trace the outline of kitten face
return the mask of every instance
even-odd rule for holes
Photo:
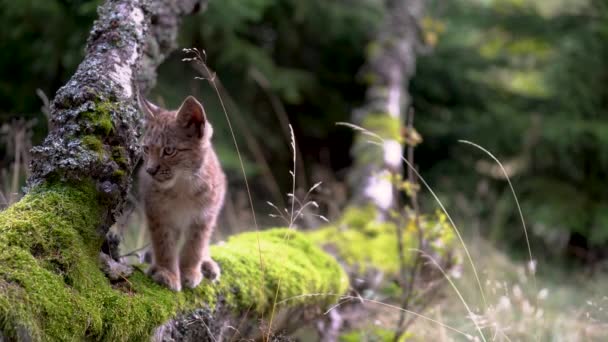
[[[187,177],[196,173],[203,165],[205,151],[211,134],[210,127],[206,121],[203,107],[192,97],[188,97],[177,111],[170,111],[153,105],[140,97],[140,107],[145,117],[145,131],[143,139],[144,162],[145,173],[162,187],[171,187],[179,177]]]

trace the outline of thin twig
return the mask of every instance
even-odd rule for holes
[[[144,250],[148,248],[150,245],[150,243],[149,243],[145,245],[132,251],[127,253],[120,256],[120,258],[132,256],[139,256],[139,252]]]
[[[411,268],[407,290],[404,288],[401,307],[408,310],[413,292],[416,280],[420,267],[420,253],[416,253],[414,264]],[[407,195],[409,195],[411,205],[414,210],[414,222],[418,235],[418,247],[423,250],[423,235],[419,220],[420,212],[417,194],[416,190]],[[403,244],[403,229],[401,226],[398,230],[399,234],[398,239],[399,243],[400,265],[401,270],[402,286],[405,286],[407,279],[405,274],[407,270],[404,257]],[[397,342],[405,332],[407,326],[403,324],[405,321],[406,311],[401,311],[396,331],[393,340]],[[407,148],[407,159],[411,165],[415,165],[414,158],[414,146],[410,143]],[[408,113],[407,122],[407,126],[408,133],[413,130],[414,110],[412,108]],[[408,168],[408,181],[413,187],[417,181],[413,172],[412,168]]]

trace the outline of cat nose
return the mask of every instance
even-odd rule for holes
[[[160,166],[158,165],[151,167],[147,167],[146,170],[147,173],[153,176],[159,171]]]

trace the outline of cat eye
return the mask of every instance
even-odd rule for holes
[[[144,144],[143,149],[144,154],[148,154],[149,152],[149,147],[145,145]]]
[[[175,148],[170,146],[163,148],[163,154],[167,156],[171,156],[175,154],[177,152]]]

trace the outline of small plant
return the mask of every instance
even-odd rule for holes
[[[312,207],[318,209],[319,207],[318,203],[314,200],[310,200],[310,195],[321,186],[321,182],[318,182],[311,186],[305,194],[302,200],[298,199],[296,196],[296,152],[296,141],[291,124],[289,124],[291,143],[293,167],[290,173],[292,180],[292,191],[287,195],[291,204],[291,211],[286,207],[282,210],[276,205],[269,201],[266,201],[268,205],[275,210],[276,214],[274,213],[269,214],[270,217],[275,218],[280,218],[287,224],[289,228],[295,228],[295,224],[297,220],[303,218],[308,209]],[[308,213],[313,216],[320,219],[325,222],[329,222],[325,216],[313,213]]]
[[[37,121],[33,120],[17,119],[0,126],[0,146],[4,146],[6,153],[4,159],[0,161],[0,165],[5,165],[5,168],[0,169],[0,209],[3,209],[19,200],[23,194],[21,189],[29,175],[30,150],[32,146],[32,130]]]

